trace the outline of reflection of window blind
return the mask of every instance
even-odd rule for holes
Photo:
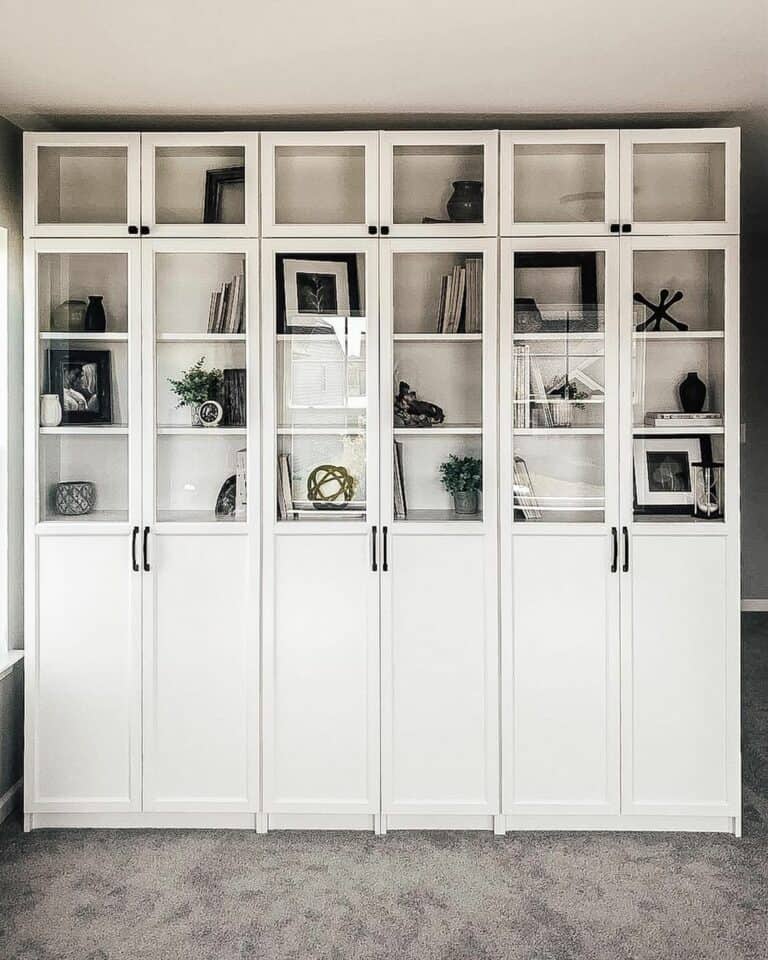
[[[332,407],[346,407],[346,364],[342,361],[330,363],[310,361],[292,362],[291,371],[291,388],[289,404],[291,408]]]

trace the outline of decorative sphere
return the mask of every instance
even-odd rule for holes
[[[310,474],[307,481],[307,494],[310,501],[326,503],[336,502],[340,500],[345,502],[352,499],[355,484],[352,475],[342,466],[326,464],[315,467]]]

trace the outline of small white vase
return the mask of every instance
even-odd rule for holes
[[[191,422],[191,426],[200,426],[202,425],[200,417],[200,404],[194,404],[189,406]]]
[[[41,396],[40,405],[40,422],[42,427],[55,427],[61,424],[62,418],[62,407],[58,395],[54,394],[45,394]]]

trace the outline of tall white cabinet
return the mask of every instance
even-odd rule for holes
[[[673,130],[28,134],[25,149],[26,319],[26,825],[361,829],[650,829],[740,832],[739,678],[738,130]]]

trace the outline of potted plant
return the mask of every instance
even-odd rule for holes
[[[218,398],[222,381],[222,372],[218,369],[212,369],[207,371],[204,369],[205,357],[201,357],[196,363],[187,370],[182,372],[182,377],[178,380],[167,378],[173,392],[179,399],[177,407],[189,407],[192,425],[197,426],[201,425],[199,414],[200,405],[207,400]]]
[[[470,515],[478,513],[478,492],[482,487],[482,461],[474,457],[461,457],[451,454],[448,460],[440,464],[440,473],[442,482],[447,491],[453,495],[455,513],[463,515]]]

